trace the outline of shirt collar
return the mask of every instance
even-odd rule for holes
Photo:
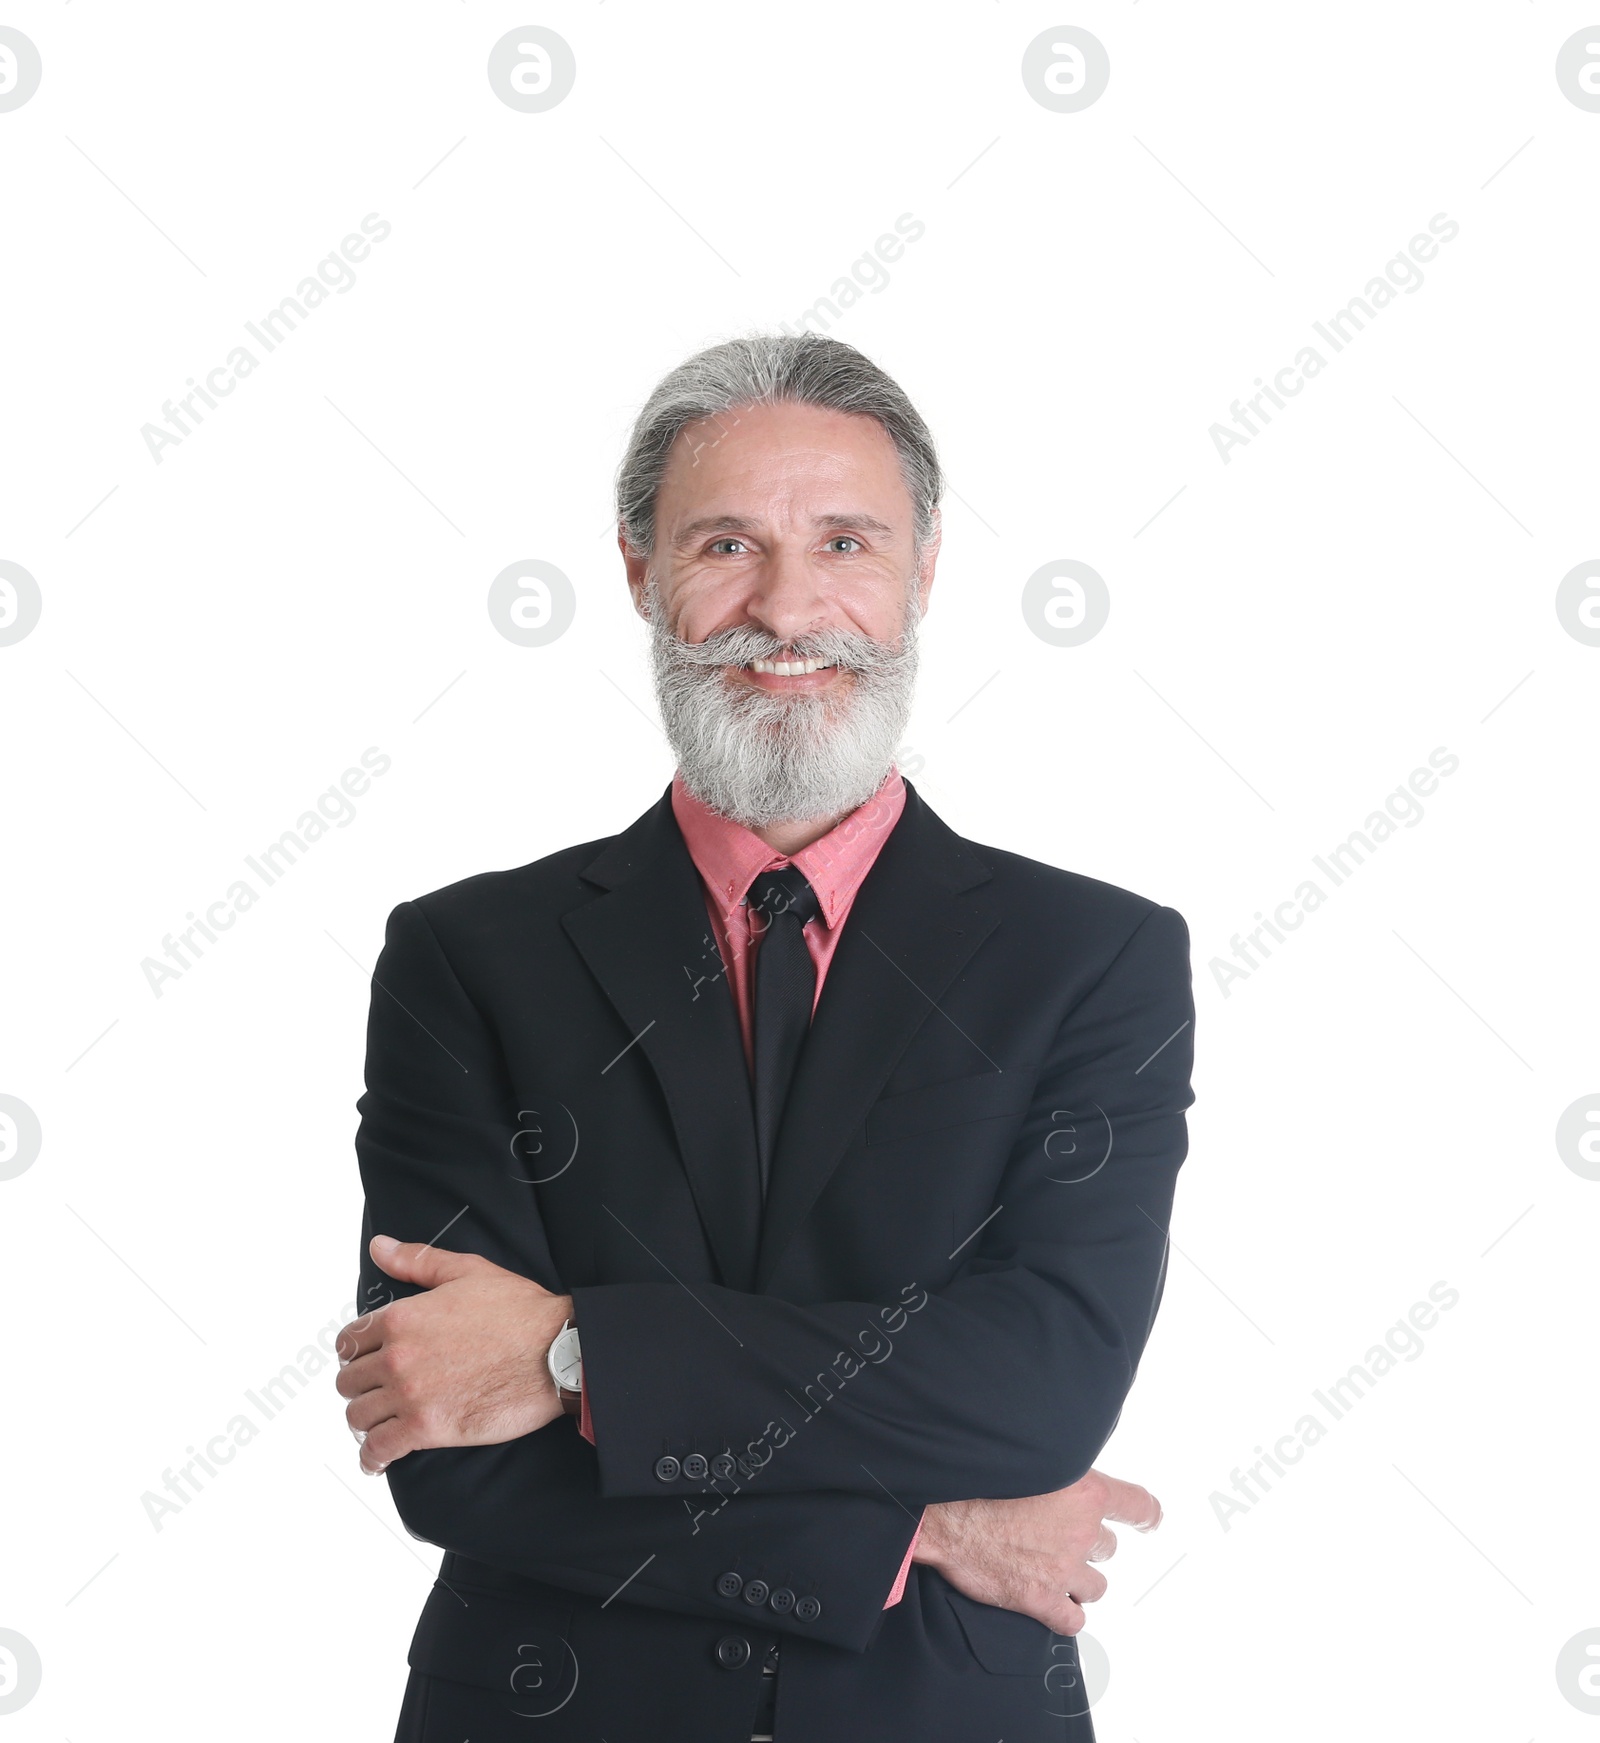
[[[893,765],[875,793],[819,839],[790,856],[779,854],[750,829],[712,810],[686,786],[680,770],[675,774],[670,792],[673,811],[695,865],[725,914],[740,904],[758,873],[793,863],[803,874],[818,898],[822,920],[831,931],[847,909],[903,809],[906,795],[903,778]]]

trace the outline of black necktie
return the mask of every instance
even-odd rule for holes
[[[758,874],[748,894],[752,940],[757,940],[754,969],[754,1089],[762,1195],[764,1203],[782,1115],[798,1059],[809,1029],[816,988],[815,967],[802,933],[805,924],[819,915],[821,905],[803,874],[793,865]]]

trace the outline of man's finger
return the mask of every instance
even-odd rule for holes
[[[379,1352],[375,1350],[342,1365],[334,1380],[335,1388],[339,1395],[347,1399],[354,1399],[384,1386],[389,1377],[385,1365],[374,1359]]]
[[[355,1399],[347,1406],[345,1413],[347,1424],[358,1437],[368,1435],[383,1422],[390,1420],[396,1415],[394,1399],[380,1390],[375,1390]]]
[[[1044,1614],[1035,1613],[1036,1619],[1044,1622],[1056,1635],[1075,1636],[1085,1628],[1087,1618],[1082,1608],[1067,1596],[1044,1607]]]
[[[1101,1474],[1108,1491],[1108,1499],[1102,1511],[1104,1519],[1132,1525],[1143,1531],[1154,1529],[1161,1521],[1162,1509],[1156,1498],[1141,1486]]]
[[[1107,1525],[1102,1524],[1095,1543],[1085,1558],[1087,1561],[1096,1562],[1106,1560],[1115,1554],[1117,1546],[1117,1538]]]
[[[362,1316],[344,1326],[336,1336],[335,1349],[342,1368],[355,1360],[380,1348],[386,1338],[380,1310]]]
[[[363,1470],[371,1474],[379,1474],[389,1464],[420,1446],[415,1431],[405,1425],[405,1418],[390,1417],[370,1430],[361,1444],[360,1461]]]
[[[369,1244],[369,1253],[373,1260],[387,1275],[431,1289],[465,1275],[477,1266],[487,1263],[479,1255],[438,1248],[428,1243],[399,1241],[387,1235],[374,1235]]]

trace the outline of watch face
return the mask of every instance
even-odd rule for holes
[[[568,1327],[558,1334],[550,1347],[547,1365],[558,1387],[568,1390],[582,1390],[582,1366],[578,1333],[576,1327]]]

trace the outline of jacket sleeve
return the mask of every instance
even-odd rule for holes
[[[929,1287],[907,1288],[895,1309],[858,1300],[801,1305],[713,1286],[700,1289],[698,1302],[670,1284],[628,1283],[573,1291],[586,1359],[604,1379],[592,1400],[602,1495],[620,1497],[648,1493],[655,1457],[678,1450],[687,1424],[726,1421],[734,1399],[751,1427],[747,1453],[762,1495],[829,1489],[892,1494],[909,1507],[959,1499],[1024,1497],[1059,1490],[1083,1477],[1113,1430],[1147,1341],[1163,1287],[1176,1174],[1186,1154],[1194,1014],[1186,924],[1174,909],[1149,910],[1100,978],[1061,1021],[995,1195],[993,1210],[955,1261],[944,1252],[928,1254]]]
[[[919,1517],[911,1540],[906,1549],[904,1557],[889,1596],[884,1605],[885,1609],[891,1608],[902,1600],[917,1544],[921,1534],[924,1515]],[[595,1444],[591,1411],[591,1390],[585,1386],[580,1392],[579,1431],[583,1438],[591,1444]]]
[[[658,1483],[641,1498],[601,1498],[595,1450],[564,1415],[535,1433],[494,1446],[420,1450],[390,1464],[385,1474],[398,1512],[412,1535],[483,1562],[588,1595],[735,1622],[752,1614],[740,1591],[719,1592],[718,1581],[729,1572],[817,1599],[821,1610],[761,1608],[761,1626],[857,1651],[869,1645],[919,1520],[883,1494],[756,1495],[740,1477],[667,1497]],[[375,1232],[477,1254],[562,1293],[523,1164],[511,1151],[515,1103],[498,1042],[454,974],[422,912],[409,902],[394,910],[374,977],[356,1152],[365,1196],[357,1302],[364,1313],[419,1289],[383,1274],[366,1251]]]

